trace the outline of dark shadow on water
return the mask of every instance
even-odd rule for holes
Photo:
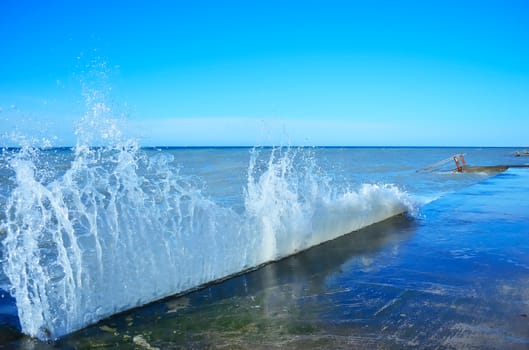
[[[0,289],[0,347],[2,346],[1,344],[4,343],[16,340],[22,337],[20,330],[21,329],[17,313],[15,300],[6,290]]]

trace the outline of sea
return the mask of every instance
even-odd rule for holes
[[[1,149],[0,162],[0,349],[80,349],[103,348],[136,349],[403,349],[529,349],[529,167],[529,157],[514,157],[521,148],[413,147],[143,147],[131,140],[95,147],[79,142],[73,148],[25,146]],[[461,154],[467,165],[484,166],[477,172],[457,172],[454,157],[462,163]],[[517,165],[504,170],[485,166]]]

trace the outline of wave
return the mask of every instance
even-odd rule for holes
[[[133,143],[94,149],[78,145],[69,168],[58,178],[48,181],[39,176],[35,159],[42,156],[36,149],[24,148],[8,161],[16,176],[16,186],[7,200],[6,217],[1,228],[7,233],[4,242],[4,270],[10,281],[11,292],[16,297],[22,332],[43,339],[56,338],[96,322],[115,313],[205,284],[289,255],[411,209],[409,197],[393,185],[365,184],[354,190],[336,190],[319,171],[313,159],[294,149],[274,149],[264,161],[258,149],[252,152],[244,196],[245,209],[242,214],[218,205],[201,195],[200,187],[172,166],[173,156],[165,152],[149,158]]]
[[[5,156],[9,169],[13,172],[12,187],[5,200],[5,212],[1,219],[0,230],[3,234],[3,270],[9,281],[9,288],[16,301],[22,331],[26,334],[43,340],[56,338],[94,323],[113,314],[132,308],[218,280],[284,257],[414,208],[410,197],[395,186],[386,184],[364,184],[356,188],[337,188],[318,167],[311,151],[289,148],[275,148],[264,152],[257,148],[252,150],[244,190],[244,207],[242,212],[218,204],[203,195],[201,185],[193,177],[181,175],[171,153],[162,151],[152,155],[140,149],[136,141],[116,142],[113,138],[113,144],[91,149],[82,139],[68,155],[55,162],[41,150],[27,146]]]

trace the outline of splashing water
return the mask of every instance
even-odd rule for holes
[[[150,156],[133,141],[115,142],[121,136],[113,130],[112,145],[92,149],[85,141],[92,140],[82,128],[79,134],[83,136],[73,150],[66,168],[41,166],[45,151],[27,147],[8,157],[8,165],[15,173],[14,187],[6,200],[6,207],[0,230],[5,232],[3,262],[4,271],[10,282],[11,293],[16,298],[22,332],[41,339],[55,338],[79,329],[118,312],[145,304],[170,295],[186,291],[289,255],[411,209],[412,205],[407,195],[392,185],[365,184],[356,190],[332,188],[331,180],[318,169],[313,157],[306,150],[277,148],[264,157],[257,148],[251,152],[242,214],[217,204],[203,195],[201,186],[192,177],[181,175],[171,154],[163,152]],[[93,127],[94,118],[86,118]],[[99,118],[99,108],[92,113]]]

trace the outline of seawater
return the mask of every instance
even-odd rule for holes
[[[55,339],[95,323],[117,313],[204,285],[291,255],[352,232],[364,232],[354,237],[362,248],[364,235],[380,236],[380,232],[364,228],[406,212],[408,220],[436,230],[446,224],[440,220],[427,221],[438,203],[443,203],[476,184],[501,188],[505,184],[491,173],[451,173],[452,163],[431,171],[421,171],[424,166],[458,153],[465,153],[468,162],[477,165],[524,163],[524,159],[513,158],[514,148],[323,148],[319,147],[237,148],[141,148],[134,142],[124,142],[105,147],[93,148],[80,144],[70,149],[43,149],[28,147],[3,150],[0,163],[1,188],[0,205],[3,274],[0,278],[1,288],[13,295],[16,305],[5,293],[5,321],[19,327],[23,333],[41,339]],[[518,179],[518,185],[525,183],[527,173],[521,169],[505,173]],[[516,197],[502,203],[507,213],[516,212]],[[387,307],[381,306],[371,314],[377,316],[403,298],[394,296]],[[464,224],[474,219],[462,210],[456,221]],[[370,266],[389,263],[387,257],[379,257]],[[358,266],[350,262],[345,268],[358,274]],[[361,302],[363,310],[371,310],[367,296]],[[355,241],[349,241],[350,252],[355,252]],[[335,278],[336,288],[348,288]],[[487,202],[485,194],[479,191],[476,196]],[[518,222],[528,218],[521,212]],[[471,206],[480,208],[479,199]],[[16,322],[11,316],[16,308]],[[454,202],[446,211],[453,210]]]

